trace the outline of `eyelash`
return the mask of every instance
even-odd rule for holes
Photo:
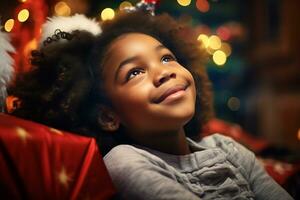
[[[164,55],[161,59],[162,63],[163,62],[165,58],[169,59],[171,60],[167,61],[165,62],[176,61],[176,59],[173,55],[169,54],[166,55]]]
[[[132,69],[127,73],[126,77],[126,81],[129,81],[130,80],[141,73],[145,72],[144,71],[143,69],[139,68],[134,68]],[[169,54],[165,55],[163,55],[161,59],[161,62],[167,62],[176,61],[176,59],[173,55]],[[170,59],[166,61],[163,60],[166,59]],[[139,74],[133,74],[137,72]],[[133,77],[130,76],[133,75]]]
[[[135,68],[131,69],[127,74],[126,77],[126,81],[128,81],[138,75],[139,74],[132,74],[136,72],[142,73],[144,70],[140,68]],[[131,77],[131,75],[134,75],[134,77]]]

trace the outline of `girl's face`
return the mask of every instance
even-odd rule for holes
[[[177,130],[181,128],[193,117],[195,109],[196,93],[194,80],[190,72],[178,63],[173,53],[157,40],[149,35],[138,33],[129,33],[121,36],[112,42],[108,50],[103,70],[104,84],[105,91],[112,103],[114,111],[118,116],[121,122],[130,133],[151,134]]]

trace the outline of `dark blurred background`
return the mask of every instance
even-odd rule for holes
[[[215,94],[214,104],[217,117],[232,123],[237,123],[252,135],[264,138],[272,144],[280,148],[286,148],[296,152],[300,152],[300,58],[299,54],[300,46],[300,0],[294,0],[159,0],[156,13],[167,12],[178,19],[194,26],[202,43],[201,48],[205,48],[210,55],[210,59],[207,65],[209,76],[212,81]],[[41,24],[51,15],[67,16],[77,13],[82,13],[100,20],[106,20],[113,17],[114,11],[125,5],[136,4],[137,0],[122,1],[118,0],[66,0],[62,1],[54,0],[1,0],[0,5],[1,24],[6,31],[11,33],[12,41],[17,49],[18,54],[14,55],[15,61],[15,67],[18,72],[29,70],[28,56],[30,51],[37,47]]]

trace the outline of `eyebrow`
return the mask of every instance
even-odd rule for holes
[[[158,51],[162,49],[168,49],[163,45],[161,44],[156,47],[155,48],[156,51]]]
[[[115,81],[117,79],[119,72],[123,66],[134,61],[139,59],[141,57],[139,56],[133,56],[135,57],[131,57],[124,60],[120,63],[115,74]]]
[[[140,59],[140,56],[135,56],[128,58],[124,60],[121,62],[120,63],[115,74],[115,80],[117,79],[119,72],[123,66],[127,64],[137,60]],[[163,45],[161,44],[157,46],[153,49],[156,51],[160,51],[162,49],[168,49]]]

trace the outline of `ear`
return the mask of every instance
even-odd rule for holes
[[[98,111],[99,113],[98,118],[98,122],[103,130],[106,131],[112,132],[118,130],[118,129],[120,125],[120,120],[116,113],[110,108],[106,106],[102,105],[100,105]]]

